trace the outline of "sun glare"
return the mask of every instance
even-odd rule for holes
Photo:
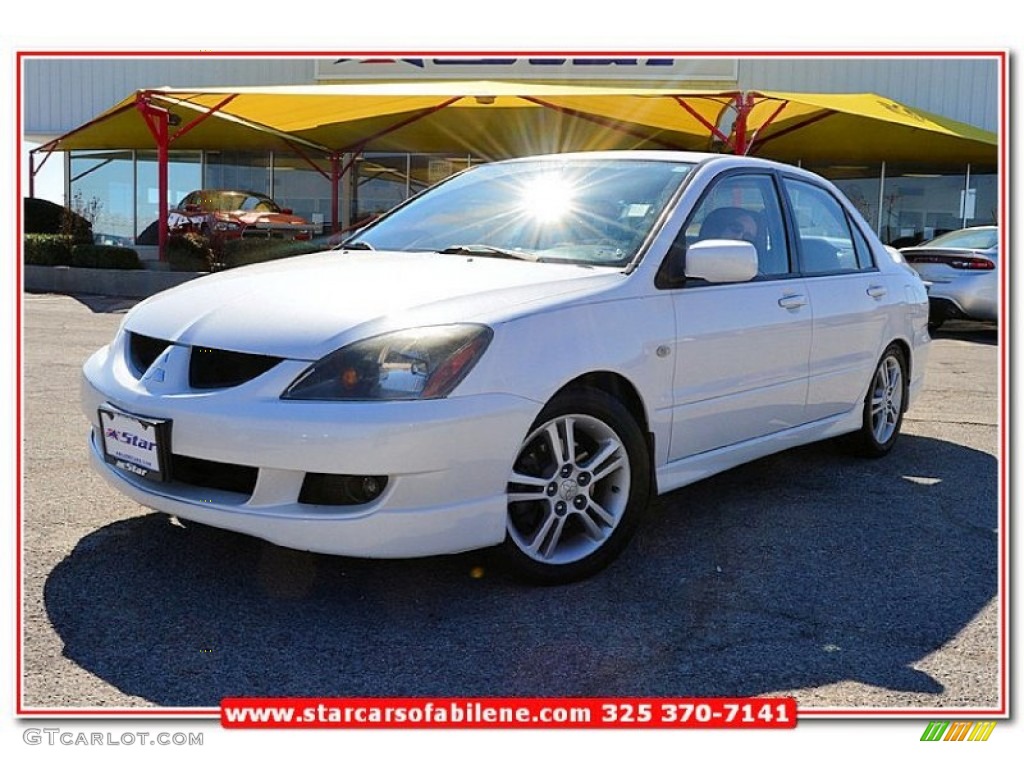
[[[558,175],[547,175],[531,181],[521,191],[521,208],[528,215],[540,221],[558,221],[572,209],[574,197],[574,185],[562,176]]]

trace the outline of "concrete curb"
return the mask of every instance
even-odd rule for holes
[[[175,272],[159,270],[128,270],[77,268],[62,266],[53,267],[33,265],[24,265],[24,291],[29,292],[71,294],[93,294],[134,298],[145,298],[159,292],[176,286],[209,273],[201,272]]]

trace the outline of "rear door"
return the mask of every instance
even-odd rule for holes
[[[798,258],[814,314],[813,336],[810,349],[810,372],[806,419],[811,421],[844,413],[859,404],[865,393],[879,354],[887,316],[884,307],[902,299],[902,290],[894,296],[884,275],[876,267],[866,239],[840,202],[830,190],[802,179],[784,177],[782,184],[791,210]]]

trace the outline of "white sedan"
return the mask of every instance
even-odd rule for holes
[[[893,258],[835,186],[807,171],[758,159],[676,152],[604,152],[525,158],[474,167],[428,190],[357,233],[342,249],[218,273],[155,296],[130,311],[111,344],[95,353],[84,366],[83,408],[92,425],[89,444],[94,466],[113,486],[144,506],[302,550],[362,557],[415,557],[502,545],[511,569],[530,580],[551,583],[587,577],[608,564],[625,547],[650,498],[759,457],[805,443],[841,436],[861,455],[884,456],[897,440],[904,412],[922,383],[928,341],[928,296],[918,274]]]

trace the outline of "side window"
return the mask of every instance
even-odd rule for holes
[[[766,174],[729,175],[713,184],[678,236],[685,239],[685,246],[707,239],[736,239],[751,242],[758,251],[759,276],[769,277],[786,275],[792,271],[780,206],[773,178]]]
[[[857,262],[858,266],[861,270],[872,270],[875,266],[874,260],[869,243],[858,227],[851,222],[851,229],[853,233],[853,240],[856,251]]]
[[[805,274],[829,274],[860,271],[872,267],[870,251],[862,234],[852,229],[844,208],[829,192],[815,185],[794,179],[785,179],[783,183],[790,203],[797,230],[797,245],[801,260],[802,270]]]

